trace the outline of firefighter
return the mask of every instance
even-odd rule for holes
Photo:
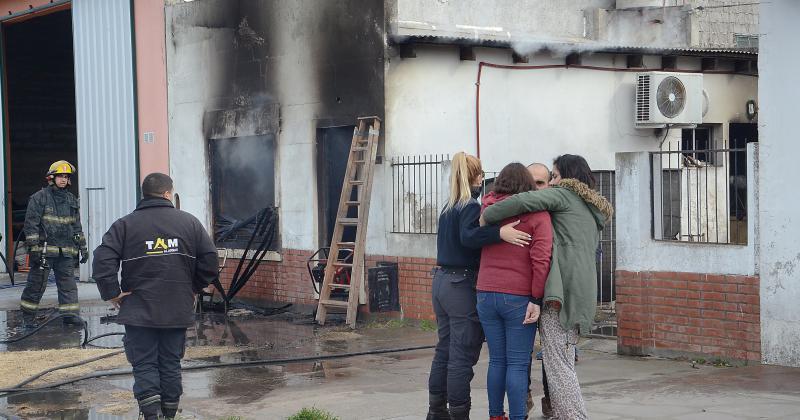
[[[45,291],[50,270],[54,270],[58,292],[58,309],[60,313],[79,315],[78,291],[74,272],[79,258],[81,263],[86,263],[88,256],[87,244],[81,226],[78,199],[67,189],[71,184],[71,178],[76,172],[76,168],[67,161],[61,160],[51,165],[46,175],[48,186],[33,194],[29,200],[23,229],[31,267],[26,285],[22,294],[20,304],[26,327],[34,327],[36,314],[42,296]],[[67,316],[62,319],[65,324],[81,324],[80,318],[76,316]]]
[[[168,420],[175,417],[182,392],[180,361],[184,353],[187,327],[194,325],[194,296],[217,278],[217,253],[215,245],[199,221],[188,213],[175,209],[172,203],[173,181],[168,175],[153,172],[143,180],[141,189],[144,196],[132,213],[115,221],[103,237],[101,245],[94,251],[93,276],[103,300],[109,301],[119,308],[117,322],[125,326],[124,346],[127,357],[133,368],[134,381],[133,392],[145,420],[157,419],[161,415]],[[121,284],[117,279],[121,266]]]

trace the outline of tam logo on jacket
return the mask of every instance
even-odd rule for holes
[[[178,252],[178,245],[179,243],[177,238],[171,239],[165,239],[159,237],[154,240],[144,241],[147,249],[146,254],[150,255],[165,254]]]

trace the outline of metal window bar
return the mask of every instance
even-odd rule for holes
[[[449,155],[431,155],[400,156],[391,158],[393,203],[392,218],[392,233],[425,234],[436,234],[438,227],[438,216],[447,197],[440,196],[444,190],[440,185],[446,185],[448,179],[443,179],[446,172],[442,167],[445,162],[449,161]]]
[[[600,242],[596,253],[597,285],[597,300],[598,306],[593,327],[592,334],[604,336],[616,336],[616,328],[617,324],[615,307],[616,295],[615,281],[616,263],[616,214],[608,222],[600,234]],[[616,205],[615,176],[615,171],[593,171],[596,181],[596,190],[614,206]]]
[[[670,147],[665,151],[651,152],[651,204],[652,236],[654,240],[714,244],[747,245],[747,153],[745,148],[719,148],[674,150]]]

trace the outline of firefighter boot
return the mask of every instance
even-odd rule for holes
[[[22,311],[23,321],[23,329],[27,331],[35,329],[37,327],[36,318],[36,313],[34,312]]]
[[[426,420],[450,420],[450,416],[448,412],[447,405],[446,394],[439,394],[429,393],[429,410],[427,415]]]
[[[470,418],[469,414],[471,409],[471,402],[464,403],[466,404],[456,406],[450,405],[449,412],[451,420],[469,420]]]
[[[173,402],[161,401],[161,410],[164,420],[172,420],[176,417],[178,410],[179,402]]]
[[[153,396],[139,400],[140,419],[147,420],[159,420],[161,415],[160,408],[160,396],[156,395],[157,396]]]
[[[83,326],[84,322],[79,316],[75,315],[67,315],[62,318],[62,321],[63,325],[68,326]]]

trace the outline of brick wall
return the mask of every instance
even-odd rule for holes
[[[663,272],[638,272],[616,271],[616,287],[618,327],[618,351],[623,354],[676,356],[680,355],[712,357],[738,361],[760,361],[760,315],[759,280],[757,276],[718,275],[714,274]]]
[[[283,303],[291,303],[301,305],[316,305],[311,282],[305,261],[312,255],[312,251],[294,250],[284,249],[281,253],[284,261],[278,262],[264,261],[243,289],[238,293],[237,297]],[[400,301],[403,317],[415,319],[434,319],[431,301],[431,285],[432,279],[431,270],[435,265],[435,259],[372,255],[368,255],[366,261],[367,268],[376,266],[378,261],[398,262]],[[221,275],[221,281],[227,290],[239,260],[229,258],[226,266]],[[363,312],[368,312],[368,305],[364,305],[359,309]],[[242,271],[248,262],[245,261]]]

